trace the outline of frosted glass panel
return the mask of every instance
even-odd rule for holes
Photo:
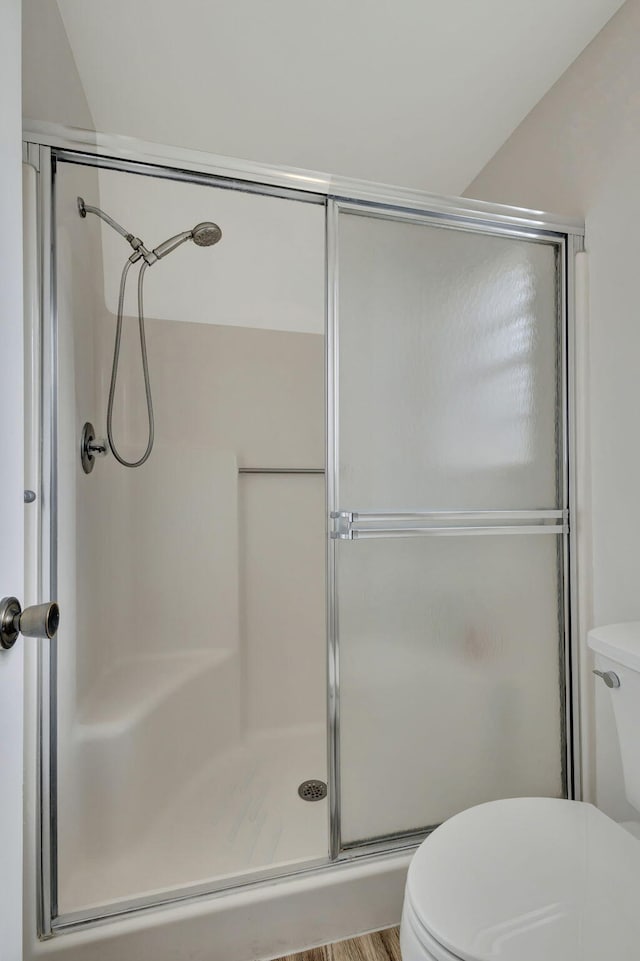
[[[435,824],[469,806],[492,799],[525,795],[562,796],[559,663],[558,538],[552,534],[426,538],[343,542],[338,543],[340,654],[341,807],[343,844],[418,829]]]
[[[342,212],[339,222],[340,509],[365,511],[432,509],[551,508],[557,506],[557,373],[558,309],[556,247],[550,244],[480,234]]]

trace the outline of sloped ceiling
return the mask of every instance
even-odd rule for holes
[[[314,0],[102,0],[57,0],[96,129],[236,157],[307,168],[452,194],[461,194],[525,116],[622,4],[619,0]]]

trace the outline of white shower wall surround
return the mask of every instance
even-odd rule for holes
[[[163,180],[160,194],[155,179],[113,171],[98,170],[98,195],[104,211],[117,211],[127,227],[144,240],[148,247],[205,219],[218,219],[225,239],[215,251],[180,249],[147,277],[145,289],[146,311],[155,320],[220,324],[245,328],[324,334],[324,318],[322,280],[317,271],[324,255],[323,210],[233,190],[203,190],[201,185]],[[119,275],[127,248],[119,236],[101,222],[103,298],[107,311],[116,314]],[[246,282],[250,270],[251,284]]]
[[[31,945],[32,955],[110,961],[113,954],[168,959],[185,949],[204,961],[244,961],[270,957],[399,921],[407,853],[433,821],[496,793],[575,794],[573,742],[564,743],[571,706],[560,693],[558,666],[576,643],[566,629],[569,491],[563,471],[569,451],[562,394],[553,394],[571,348],[562,312],[571,313],[571,288],[557,301],[553,285],[533,297],[528,285],[571,262],[581,229],[523,212],[455,203],[381,188],[386,208],[330,204],[326,237],[325,203],[296,202],[296,187],[329,193],[320,176],[226,167],[247,185],[278,181],[279,196],[244,191],[239,180],[193,182],[161,178],[162,168],[104,169],[63,153],[54,178],[57,351],[57,436],[45,430],[45,483],[49,442],[57,464],[57,515],[43,517],[57,556],[57,590],[64,617],[56,655],[53,821],[48,814],[47,752],[43,754],[44,895],[40,930],[55,937]],[[186,245],[148,272],[145,290],[149,360],[156,418],[156,447],[145,466],[129,471],[107,456],[86,477],[78,455],[80,431],[89,419],[103,436],[117,284],[128,246],[102,223],[77,215],[76,196],[102,207],[151,246],[203,219],[220,223],[223,241],[209,250]],[[133,296],[128,305],[114,426],[126,457],[138,456],[147,431]],[[435,525],[467,527],[462,537],[335,542],[326,508],[382,511],[365,528],[429,526],[410,512],[480,509],[475,521],[443,514]],[[440,465],[456,474],[451,503],[416,502],[428,458],[412,461],[413,441],[400,454],[406,422]],[[449,362],[441,318],[468,309],[485,347]],[[369,219],[375,256],[362,250],[361,277],[341,248]],[[299,799],[296,787],[309,777],[329,780],[329,799],[313,805]],[[428,312],[430,341],[419,331],[433,268],[445,295]],[[472,408],[475,446],[454,444],[451,425]],[[465,778],[466,764],[446,767],[453,751],[470,751],[484,777]],[[243,474],[242,468],[325,468],[328,491],[322,474]],[[447,414],[436,445],[418,405]],[[451,383],[419,370],[420,351],[427,349],[433,372],[446,363]],[[522,526],[514,536],[483,538],[468,528]],[[459,377],[471,386],[452,408],[443,393]],[[525,264],[529,280],[504,289],[500,276]],[[427,694],[434,667],[443,687],[455,688],[455,699]],[[493,481],[506,469],[521,479],[499,496]],[[460,248],[467,250],[466,293],[455,277]],[[339,446],[334,391],[340,382],[344,447]],[[455,570],[465,577],[465,605],[456,602]],[[500,411],[509,397],[511,421],[496,434]],[[462,699],[478,715],[471,727],[458,709]],[[342,311],[343,354],[338,356],[335,324]],[[484,263],[491,263],[490,293],[483,299]],[[41,181],[49,175],[47,148],[41,152]],[[482,442],[483,421],[501,442]],[[39,817],[36,784],[30,783],[33,815]],[[439,746],[428,741],[439,726],[447,735]],[[388,242],[390,256],[367,274]],[[363,201],[376,194],[374,185],[362,185]],[[50,825],[54,873],[47,867]],[[40,736],[47,740],[46,695]],[[42,585],[48,585],[47,555],[43,556]],[[35,901],[40,880],[27,877]],[[344,674],[337,687],[339,643]],[[383,402],[375,423],[365,416]],[[437,231],[440,217],[456,229]],[[422,381],[433,394],[414,394]]]

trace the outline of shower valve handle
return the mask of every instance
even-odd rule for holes
[[[612,671],[607,671],[603,672],[595,669],[591,672],[602,679],[608,688],[618,689],[621,685],[620,679],[616,673]]]
[[[53,637],[58,629],[60,616],[59,607],[55,601],[28,607],[23,611],[19,601],[14,597],[5,597],[0,602],[0,649],[9,650],[14,645],[20,632],[25,636],[48,638]]]
[[[87,451],[95,456],[106,456],[108,452],[108,448],[106,440],[103,439],[99,440],[97,439],[92,442],[87,443]]]
[[[106,456],[108,452],[108,442],[104,439],[100,439],[95,436],[95,430],[93,426],[90,422],[86,422],[82,431],[80,447],[80,454],[82,466],[85,473],[89,474],[93,469],[96,456]]]

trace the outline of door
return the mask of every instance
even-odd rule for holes
[[[15,595],[23,599],[23,384],[21,213],[21,135],[20,0],[8,0],[0,6],[0,83],[3,93],[0,103],[0,173],[2,180],[0,195],[0,221],[4,225],[0,235],[0,348],[3,369],[0,402],[0,437],[2,456],[0,475],[0,528],[2,532],[2,548],[0,552],[0,596]],[[23,647],[20,639],[12,650],[0,652],[0,725],[4,735],[0,739],[0,880],[3,894],[0,903],[0,960],[20,961],[22,955],[22,799]]]
[[[563,403],[564,344],[562,310],[563,239],[555,235],[520,235],[341,203],[334,218],[338,271],[335,307],[335,370],[336,392],[333,580],[336,602],[334,636],[339,694],[339,754],[336,773],[339,789],[340,837],[333,839],[339,849],[420,834],[466,807],[505,796],[566,794],[564,665],[567,508]]]

